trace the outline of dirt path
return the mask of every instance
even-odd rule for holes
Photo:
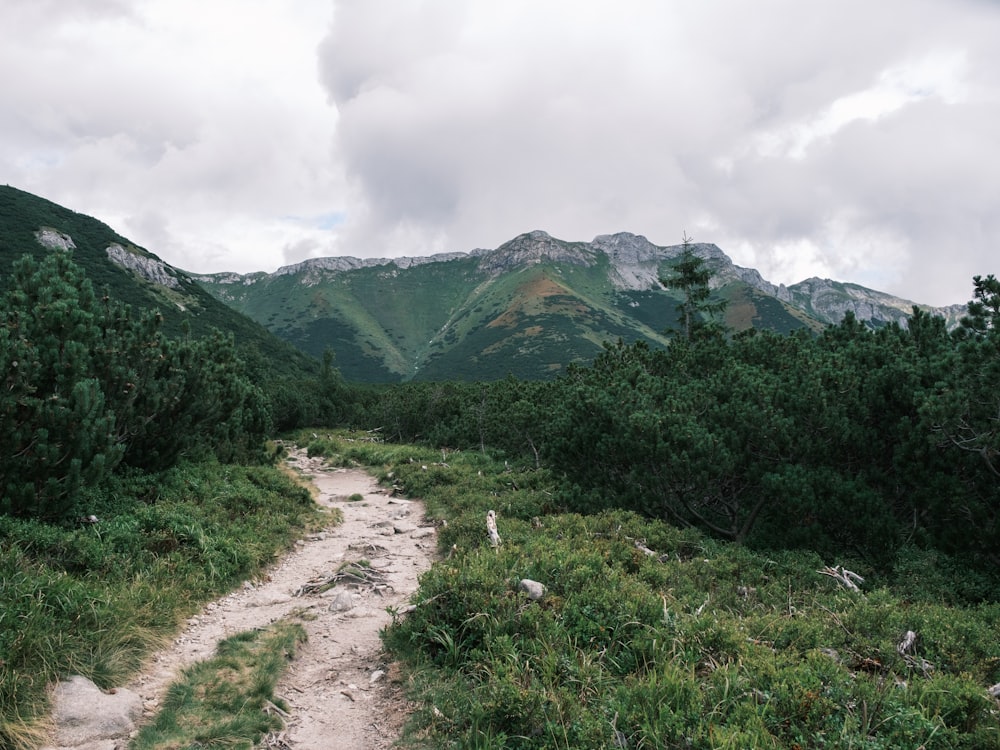
[[[387,607],[402,608],[416,588],[419,574],[430,567],[435,548],[435,530],[425,525],[422,503],[392,497],[362,470],[325,468],[320,459],[308,459],[303,452],[293,451],[289,464],[306,475],[319,489],[318,503],[342,509],[344,522],[303,540],[261,580],[208,605],[201,614],[191,619],[173,647],[156,655],[151,668],[126,687],[141,695],[146,713],[152,715],[181,668],[212,655],[218,640],[252,628],[265,626],[294,612],[306,612],[303,623],[308,636],[275,693],[291,706],[284,733],[268,738],[269,746],[297,750],[384,750],[397,740],[408,709],[396,671],[382,652],[379,631],[392,621]],[[368,560],[380,583],[352,587],[339,584],[323,594],[294,595],[306,583],[331,576],[341,563]],[[347,500],[355,492],[364,496],[362,501]]]

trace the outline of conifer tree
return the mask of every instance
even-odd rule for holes
[[[0,397],[0,513],[58,518],[72,503],[76,491],[81,485],[99,480],[122,455],[114,439],[114,417],[107,408],[99,381],[93,377],[91,353],[101,338],[92,287],[66,252],[53,252],[39,264],[27,256],[15,264],[7,293],[2,296],[2,351],[0,363],[5,374],[5,387]]]
[[[682,294],[682,299],[675,308],[679,317],[681,338],[688,340],[699,334],[719,331],[719,326],[715,322],[715,317],[724,313],[727,304],[724,300],[709,302],[711,292],[709,284],[712,276],[712,270],[706,266],[705,261],[694,253],[691,239],[684,233],[682,243],[682,250],[679,261],[674,267],[674,275],[658,279],[664,287],[678,291]]]
[[[88,280],[67,252],[58,251],[38,263],[28,255],[16,263],[0,301],[0,370],[4,377],[0,409],[0,514],[59,519],[72,509],[78,488],[98,482],[121,462],[146,470],[159,470],[171,466],[183,455],[215,454],[228,460],[256,450],[268,428],[264,395],[244,377],[232,336],[217,334],[206,339],[167,339],[160,330],[162,318],[156,310],[134,314],[130,307],[104,297],[98,301]]]
[[[955,332],[956,348],[950,381],[926,407],[926,413],[933,419],[935,430],[949,445],[977,455],[983,460],[985,466],[994,477],[1000,478],[1000,280],[991,275],[974,277],[974,299],[968,303],[968,315],[962,319],[960,328]]]

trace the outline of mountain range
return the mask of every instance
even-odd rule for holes
[[[494,379],[510,374],[525,378],[547,378],[562,372],[569,363],[589,363],[606,342],[643,340],[655,346],[668,345],[668,329],[675,328],[678,298],[659,283],[678,259],[684,246],[656,246],[640,235],[624,233],[597,236],[592,242],[568,242],[534,230],[491,250],[386,259],[338,257],[312,259],[268,273],[192,275],[211,294],[307,352],[318,356],[328,347],[335,352],[337,365],[348,380],[385,383],[411,379]],[[915,303],[857,285],[813,278],[787,287],[766,282],[756,270],[736,266],[714,243],[689,245],[713,272],[712,293],[727,302],[725,324],[735,332],[753,327],[785,332],[800,328],[819,330],[850,313],[873,327],[906,320]],[[966,311],[965,304],[939,308],[916,305],[955,324]]]
[[[24,253],[39,256],[56,248],[69,249],[95,286],[134,306],[160,309],[167,333],[201,335],[214,327],[232,334],[258,367],[280,375],[316,372],[317,361],[330,349],[343,376],[353,382],[384,383],[412,380],[489,380],[508,375],[536,379],[555,377],[573,363],[588,364],[606,342],[643,340],[654,346],[668,345],[679,299],[657,281],[669,275],[684,246],[656,246],[640,235],[625,233],[598,236],[591,242],[566,242],[539,230],[523,234],[494,249],[386,259],[343,257],[319,258],[280,268],[276,272],[193,274],[174,267],[97,220],[10,186],[0,186],[0,276]],[[933,308],[852,284],[814,278],[787,287],[766,282],[756,270],[739,267],[716,245],[700,243],[689,246],[713,270],[712,293],[728,303],[724,323],[735,332],[752,327],[786,332],[802,328],[817,331],[851,313],[872,327],[906,321],[914,306],[944,317],[950,327],[966,312],[966,305]]]

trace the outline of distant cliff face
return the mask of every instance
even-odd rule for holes
[[[181,285],[176,275],[169,266],[157,258],[142,253],[136,250],[129,250],[117,243],[112,243],[106,249],[107,257],[119,266],[135,272],[148,281],[172,289],[180,289]]]
[[[599,236],[590,242],[566,242],[539,230],[517,236],[495,249],[417,257],[366,259],[347,257],[314,259],[282,268],[272,274],[215,274],[194,276],[212,294],[311,354],[319,355],[327,346],[335,351],[339,368],[351,379],[385,381],[413,378],[493,378],[512,373],[525,377],[550,377],[572,362],[586,363],[600,350],[602,341],[645,340],[654,345],[666,345],[677,301],[658,279],[669,275],[684,246],[657,246],[643,236],[624,232]],[[730,303],[726,324],[739,331],[750,326],[785,331],[803,327],[819,330],[851,313],[874,328],[892,322],[905,324],[914,303],[856,285],[812,279],[788,287],[768,282],[756,270],[738,266],[715,244],[699,243],[690,246],[713,270],[712,289]],[[950,308],[923,308],[954,324],[964,311],[964,305]]]
[[[933,307],[922,305],[881,292],[852,284],[815,278],[811,278],[787,288],[787,301],[820,319],[832,323],[840,322],[850,311],[858,320],[878,325],[895,323],[905,326],[915,305],[930,313],[944,318],[949,328],[954,327],[967,311],[966,305],[954,305],[943,307]]]

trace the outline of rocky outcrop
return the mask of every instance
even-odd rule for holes
[[[905,327],[915,306],[933,315],[943,317],[949,328],[954,327],[966,312],[966,305],[954,305],[943,307],[924,306],[895,296],[856,285],[813,277],[787,288],[782,287],[788,297],[786,301],[809,312],[816,317],[831,323],[840,323],[848,313],[852,313],[858,320],[880,325],[895,323]]]
[[[131,251],[118,244],[111,244],[105,249],[109,259],[118,265],[129,270],[137,273],[148,281],[173,289],[181,289],[180,281],[174,275],[172,269],[160,260]]]
[[[75,249],[76,245],[69,235],[50,228],[43,227],[35,233],[35,237],[41,246],[51,249],[56,249],[66,251]]]
[[[430,256],[388,258],[358,258],[350,256],[344,256],[308,259],[299,263],[280,267],[274,272],[273,276],[297,275],[305,286],[315,285],[328,276],[363,268],[371,268],[383,266],[393,266],[398,269],[404,269],[428,263],[443,262],[468,257],[467,253],[443,253]],[[216,283],[247,283],[240,274],[213,274],[210,278]]]

